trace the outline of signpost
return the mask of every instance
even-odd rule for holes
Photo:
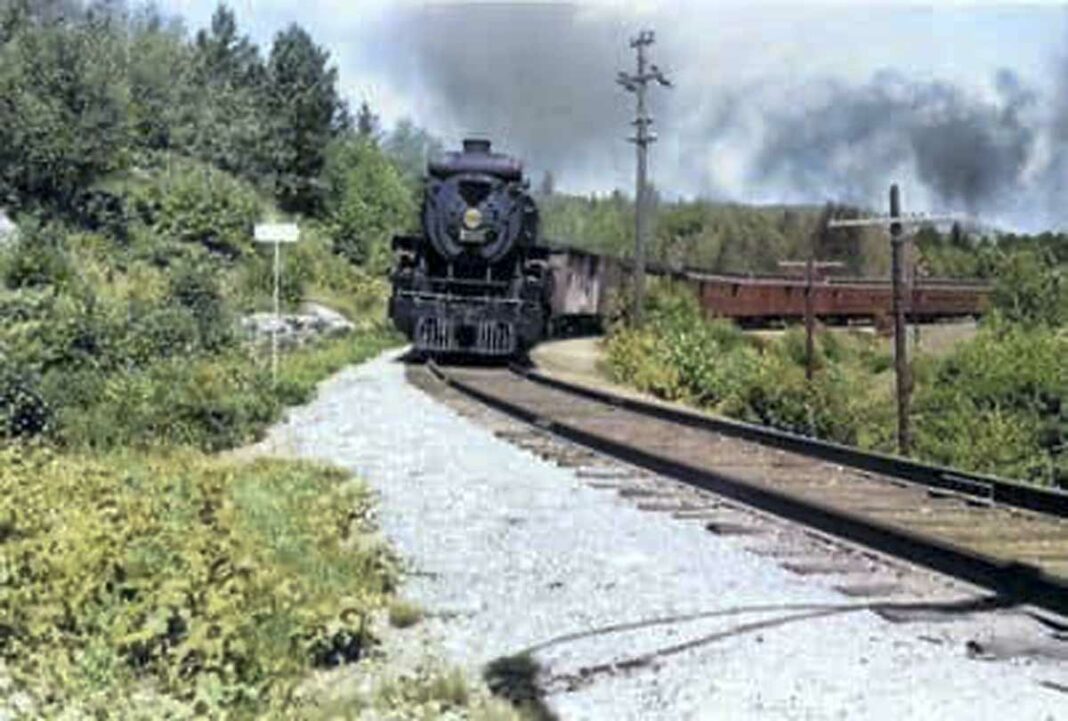
[[[275,317],[275,321],[272,328],[271,347],[271,364],[272,382],[277,378],[278,333],[281,323],[280,298],[281,254],[280,248],[283,243],[296,243],[299,239],[299,227],[295,224],[272,223],[268,224],[257,224],[254,228],[254,237],[257,242],[274,244],[274,260],[273,275],[274,279],[273,294],[273,306]]]

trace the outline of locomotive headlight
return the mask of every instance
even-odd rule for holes
[[[472,230],[478,228],[482,221],[482,213],[477,208],[471,207],[464,212],[462,221],[465,227]]]

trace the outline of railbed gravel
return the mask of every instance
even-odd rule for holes
[[[1068,719],[1068,695],[1047,684],[1068,684],[1064,663],[1027,658],[993,661],[976,660],[937,623],[893,624],[865,610],[818,613],[818,607],[858,603],[809,578],[792,574],[770,559],[745,550],[737,538],[715,536],[698,524],[644,511],[611,490],[589,487],[573,470],[553,465],[501,439],[410,385],[396,350],[360,366],[346,369],[324,383],[313,403],[293,410],[264,443],[275,451],[328,461],[356,472],[377,491],[382,532],[411,567],[402,593],[425,609],[427,626],[448,659],[478,677],[487,663],[570,633],[580,636],[534,651],[547,706],[562,719]],[[726,614],[611,633],[595,632],[617,624],[714,612]],[[693,641],[692,646],[633,667],[625,661]]]

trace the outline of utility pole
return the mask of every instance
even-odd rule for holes
[[[843,267],[844,263],[837,261],[817,261],[813,253],[807,261],[780,261],[779,266],[785,268],[795,268],[803,266],[805,270],[805,299],[804,316],[806,335],[806,380],[811,381],[814,375],[815,363],[814,334],[815,330],[814,287],[814,276],[816,270],[820,270]]]
[[[900,200],[898,184],[892,184],[890,188],[890,230],[892,250],[892,297],[894,320],[894,347],[897,405],[897,425],[898,447],[900,455],[908,456],[911,451],[911,437],[909,419],[909,410],[911,391],[911,376],[907,353],[907,322],[906,315],[908,308],[904,253],[905,249],[905,240],[902,234],[903,229],[900,221]]]
[[[940,222],[961,222],[961,218],[957,216],[934,216],[918,214],[901,215],[900,196],[897,184],[891,184],[889,197],[890,205],[888,216],[852,219],[830,219],[827,228],[858,227],[889,227],[892,252],[892,312],[894,316],[894,345],[897,411],[897,437],[899,454],[906,456],[911,453],[911,437],[909,419],[909,410],[911,387],[911,376],[907,353],[907,320],[909,291],[905,274],[905,246],[907,241],[903,234],[904,225],[934,224]]]
[[[630,40],[630,46],[636,50],[637,62],[637,72],[632,75],[620,71],[617,76],[617,83],[636,95],[636,119],[632,122],[636,127],[635,136],[627,139],[636,144],[637,160],[635,204],[635,245],[634,308],[633,315],[635,324],[640,325],[643,321],[645,269],[645,249],[648,226],[647,155],[648,145],[656,141],[656,135],[648,130],[653,121],[646,111],[646,90],[648,82],[654,80],[664,87],[671,87],[671,83],[655,64],[649,64],[647,69],[646,48],[655,42],[654,32],[650,30],[641,30],[638,35]]]

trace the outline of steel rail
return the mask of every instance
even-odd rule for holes
[[[1029,564],[995,558],[961,546],[776,489],[753,484],[732,474],[675,460],[587,430],[572,423],[546,417],[537,411],[456,378],[432,362],[427,366],[438,379],[454,389],[490,407],[566,439],[644,469],[690,484],[798,523],[985,588],[1013,603],[1029,604],[1068,617],[1068,578],[1055,576]],[[688,412],[652,404],[561,381],[529,369],[512,369],[520,378],[661,420],[680,423],[765,444],[805,454],[804,437],[731,421]],[[888,461],[904,461],[902,473],[917,474],[925,465],[879,455],[871,465],[878,469],[889,468]],[[858,456],[839,453],[843,450],[863,455],[853,449],[824,443],[827,461],[840,457],[856,460]],[[939,487],[966,494],[975,492],[968,484],[939,478]],[[1033,496],[1022,494],[1009,500],[1033,500]],[[1052,505],[1063,512],[1064,508],[1059,502]],[[873,472],[895,476],[881,469]]]
[[[868,451],[768,427],[625,396],[565,381],[525,367],[514,365],[510,370],[531,381],[569,393],[650,416],[796,453],[871,473],[875,473],[929,488],[942,490],[970,497],[979,501],[1032,511],[1068,519],[1068,493],[1019,483],[994,476],[964,471],[896,456]]]

